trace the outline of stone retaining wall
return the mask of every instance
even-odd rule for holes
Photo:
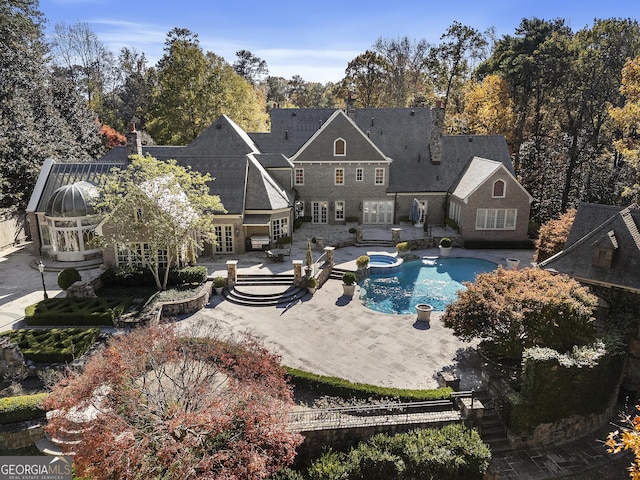
[[[12,450],[31,446],[38,440],[45,437],[45,423],[41,421],[29,421],[3,426],[0,430],[0,449]]]

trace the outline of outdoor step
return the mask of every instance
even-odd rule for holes
[[[294,287],[288,289],[280,292],[252,292],[242,291],[235,288],[230,291],[225,291],[225,296],[226,300],[236,304],[248,306],[273,306],[292,302],[298,300],[307,294],[306,289]]]

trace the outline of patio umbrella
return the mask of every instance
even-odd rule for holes
[[[414,198],[410,208],[409,216],[409,220],[413,223],[418,221],[420,217],[420,205],[417,199],[415,198]]]

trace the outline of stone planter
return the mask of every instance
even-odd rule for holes
[[[343,284],[343,294],[344,296],[353,297],[355,292],[355,288],[357,286],[354,284],[349,285]]]
[[[446,257],[450,256],[451,248],[453,247],[447,247],[439,246],[440,256],[445,257]]]
[[[432,305],[426,304],[416,304],[417,321],[425,323],[429,325],[431,313],[433,309]]]
[[[515,270],[518,268],[519,264],[519,259],[515,258],[507,258],[506,261],[506,268],[509,270]]]

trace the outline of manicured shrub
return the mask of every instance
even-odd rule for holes
[[[0,398],[0,425],[4,425],[12,423],[17,423],[25,421],[41,419],[45,417],[45,410],[41,407],[43,400],[49,395],[43,392],[42,394],[18,396],[12,397]]]
[[[221,288],[225,286],[226,281],[225,277],[220,276],[216,276],[213,281],[213,284],[214,288]]]
[[[410,251],[411,248],[409,243],[407,242],[401,242],[396,245],[396,250],[397,248],[398,252],[402,253]]]
[[[451,239],[446,237],[445,237],[441,239],[439,245],[440,247],[447,248],[451,247],[452,243]]]
[[[206,266],[189,266],[187,267],[172,269],[169,272],[168,285],[176,286],[180,286],[192,284],[200,284],[206,281],[208,272]]]
[[[315,277],[309,277],[307,280],[307,287],[310,288],[316,288],[317,286],[317,281]]]
[[[58,286],[65,291],[74,283],[81,280],[81,277],[78,271],[74,268],[67,268],[59,272],[57,279]]]
[[[67,363],[82,356],[97,340],[99,333],[99,329],[95,328],[84,329],[76,328],[68,328],[64,329],[24,329],[5,332],[1,335],[8,337],[19,346],[25,358],[37,363]]]
[[[347,285],[352,285],[356,282],[356,277],[354,273],[352,272],[345,272],[342,279],[344,284]]]
[[[308,475],[311,480],[330,479],[350,480],[374,478],[384,480],[427,478],[446,480],[462,479],[467,480],[482,479],[488,468],[491,457],[490,449],[481,439],[477,431],[470,429],[462,424],[451,424],[441,428],[420,429],[392,436],[385,434],[378,434],[359,444],[345,455],[330,450],[312,463],[308,470]]]
[[[329,396],[337,396],[345,398],[396,398],[402,401],[422,401],[448,399],[454,391],[449,387],[425,390],[398,389],[351,382],[340,378],[324,376],[291,368],[285,367],[290,378],[290,383],[296,387]]]
[[[131,303],[131,298],[111,298],[102,297],[81,299],[55,298],[45,300],[25,308],[25,318],[27,326],[113,326],[113,320],[123,314]]]
[[[356,265],[359,269],[363,269],[367,267],[370,261],[370,257],[366,255],[360,255],[356,260]]]

